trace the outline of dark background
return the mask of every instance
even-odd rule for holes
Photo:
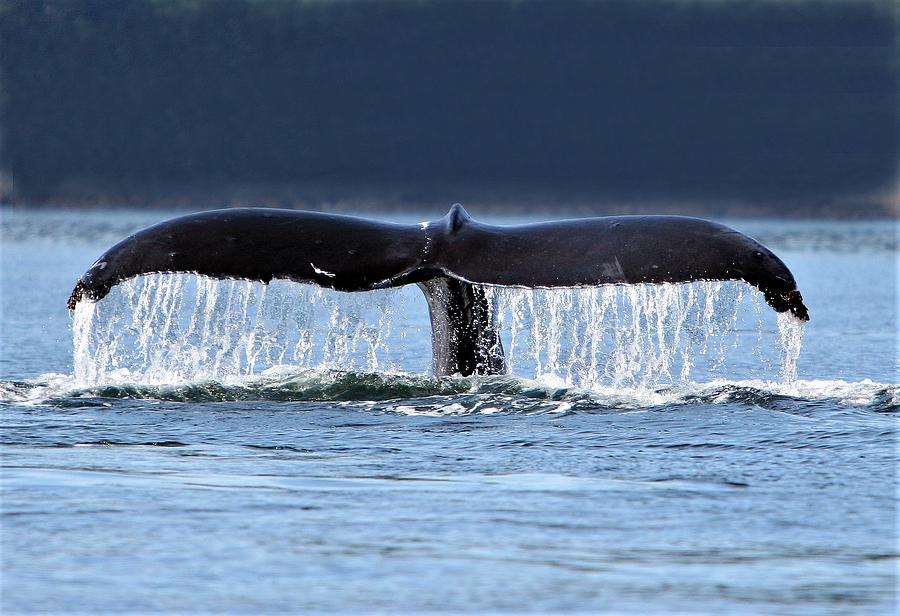
[[[457,201],[497,208],[580,207],[599,212],[641,210],[800,215],[896,215],[898,149],[897,8],[890,2],[734,1],[585,2],[479,1],[306,2],[287,0],[0,0],[0,78],[2,82],[2,202],[17,204],[102,204],[214,206],[245,203],[310,207],[400,207]]]

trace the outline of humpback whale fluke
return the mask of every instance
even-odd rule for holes
[[[573,287],[605,284],[683,282],[702,280],[743,280],[758,288],[776,312],[789,312],[799,319],[808,320],[808,312],[791,272],[777,256],[755,240],[724,225],[696,218],[673,216],[619,216],[579,219],[512,226],[493,226],[474,221],[458,203],[441,220],[415,225],[385,223],[347,216],[280,209],[233,209],[208,211],[167,220],[131,235],[105,252],[77,283],[67,303],[70,310],[83,298],[101,300],[116,283],[142,274],[166,272],[194,273],[216,278],[236,278],[266,282],[280,278],[311,283],[341,291],[363,291],[417,283],[425,294],[431,315],[435,374],[495,374],[505,371],[503,352],[489,302],[479,285],[530,287]]]

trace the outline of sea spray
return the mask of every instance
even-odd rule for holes
[[[801,352],[803,335],[805,331],[803,322],[791,317],[788,313],[781,313],[776,316],[781,355],[781,379],[786,382],[795,381],[797,377],[796,363]]]
[[[697,364],[702,364],[700,377],[742,376],[731,374],[745,367],[742,359],[745,334],[736,327],[750,304],[761,301],[759,294],[745,292],[747,286],[739,283],[699,282],[688,284],[650,284],[551,289],[488,288],[501,326],[508,362],[513,373],[588,389],[604,386],[649,387],[660,384],[689,381]]]
[[[73,321],[75,378],[83,386],[111,383],[166,383],[207,380],[226,381],[282,366],[344,370],[424,372],[430,364],[431,340],[426,304],[420,292],[411,286],[363,293],[344,293],[309,285],[274,280],[270,285],[240,280],[217,280],[185,274],[153,274],[122,282],[102,302],[79,302]],[[761,294],[739,282],[698,282],[686,284],[623,285],[554,289],[485,287],[499,325],[509,368],[513,374],[563,386],[593,389],[604,387],[645,388],[674,383],[722,378],[795,379],[803,326],[787,315],[776,315],[764,304]]]
[[[218,280],[184,274],[154,274],[135,278],[118,285],[100,302],[81,301],[76,308],[73,324],[75,379],[81,386],[115,382],[163,383],[202,380],[222,380],[259,373],[274,366],[319,367],[331,369],[372,371],[396,369],[397,359],[386,346],[395,324],[394,311],[412,312],[404,307],[411,294],[392,289],[362,294],[345,293],[278,280],[269,285],[241,280]]]

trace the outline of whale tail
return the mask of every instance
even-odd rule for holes
[[[723,225],[695,218],[671,216],[620,216],[569,220],[514,226],[487,225],[472,219],[460,205],[454,205],[443,219],[417,225],[385,223],[353,217],[302,211],[263,209],[236,209],[209,211],[168,220],[135,233],[106,251],[78,281],[67,303],[72,310],[81,299],[100,300],[119,282],[143,274],[162,272],[188,272],[218,278],[236,278],[267,282],[278,278],[310,283],[342,291],[363,291],[416,283],[424,291],[431,315],[434,372],[438,374],[498,374],[505,370],[502,346],[490,303],[480,285],[553,288],[612,284],[681,282],[701,280],[742,280],[758,288],[776,312],[789,312],[800,320],[809,320],[808,312],[791,272],[777,256],[755,240]]]

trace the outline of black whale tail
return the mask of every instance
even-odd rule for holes
[[[187,272],[218,278],[237,278],[266,282],[279,278],[311,283],[343,291],[361,291],[417,283],[425,294],[431,315],[435,374],[495,374],[505,371],[503,352],[491,307],[479,285],[531,287],[574,287],[606,284],[684,282],[699,280],[743,280],[761,289],[767,302],[778,312],[788,312],[805,321],[809,314],[791,273],[779,258],[753,239],[723,225],[695,218],[668,216],[627,216],[580,219],[514,226],[494,226],[476,222],[457,204],[438,221],[415,225],[390,224],[346,216],[289,210],[241,209],[209,211],[168,220],[130,235],[103,254],[76,284],[67,304],[72,310],[81,299],[101,300],[116,283],[143,274],[162,272]]]

